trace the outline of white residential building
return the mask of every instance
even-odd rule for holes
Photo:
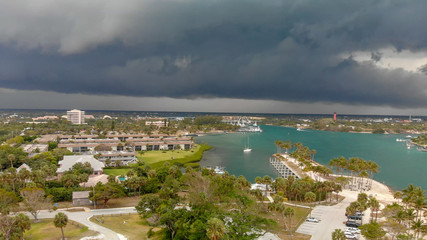
[[[86,123],[85,122],[85,111],[81,111],[76,109],[72,109],[74,110],[67,111],[67,120],[74,124],[78,125]]]
[[[95,159],[93,155],[72,155],[70,156],[68,155],[63,157],[65,158],[57,163],[60,165],[57,171],[59,177],[66,171],[70,170],[76,163],[82,163],[82,164],[86,163],[86,162],[90,164],[93,170],[93,175],[100,175],[103,173],[103,169],[106,165],[100,161],[96,159]]]

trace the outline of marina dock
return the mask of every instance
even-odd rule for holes
[[[272,166],[273,166],[280,177],[287,178],[291,176],[295,177],[295,179],[300,179],[307,176],[296,164],[292,162],[287,159],[288,156],[285,154],[274,154],[270,157],[269,161]]]

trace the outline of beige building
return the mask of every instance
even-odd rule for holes
[[[153,126],[162,127],[166,127],[168,126],[168,122],[165,120],[160,120],[156,121],[146,121],[145,124],[147,126]]]
[[[74,110],[67,111],[67,120],[74,124],[78,125],[86,123],[85,122],[85,111],[81,111],[76,109],[72,109]]]

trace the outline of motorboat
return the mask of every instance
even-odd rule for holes
[[[251,152],[252,150],[250,147],[249,140],[249,136],[248,139],[247,145],[243,150],[243,152],[248,153],[246,152]]]

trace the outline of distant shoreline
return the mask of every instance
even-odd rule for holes
[[[350,133],[354,133],[367,134],[374,134],[389,135],[393,135],[412,134],[418,134],[416,135],[426,134],[426,132],[413,132],[395,133],[387,133],[389,132],[381,133],[374,133],[367,131],[359,131],[361,132],[355,131],[336,131],[320,129],[314,129],[310,128],[298,127],[283,125],[265,124],[266,125],[272,126],[285,127],[297,129],[299,128],[303,130],[324,131],[327,132]]]

